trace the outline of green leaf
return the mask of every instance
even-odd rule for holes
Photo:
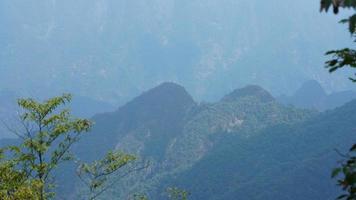
[[[350,151],[356,151],[356,144],[354,144],[350,149]]]
[[[332,172],[331,177],[334,178],[342,171],[341,168],[335,168]]]

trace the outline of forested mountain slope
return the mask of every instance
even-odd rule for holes
[[[292,125],[282,125],[274,126],[264,129],[254,138],[244,138],[236,134],[224,134],[219,137],[219,143],[201,160],[191,168],[176,177],[169,178],[165,185],[178,185],[192,192],[192,199],[244,199],[291,199],[295,200],[310,199],[335,199],[340,193],[330,175],[332,170],[342,158],[334,149],[345,153],[356,138],[356,101],[353,101],[337,109],[323,113],[303,122]]]
[[[247,141],[259,135],[261,131],[269,127],[297,123],[316,115],[317,113],[284,106],[279,104],[269,93],[258,86],[248,86],[244,88],[235,90],[216,103],[206,103],[196,104],[187,92],[182,87],[172,83],[165,83],[144,93],[113,113],[102,114],[93,118],[96,123],[93,131],[84,138],[76,148],[77,153],[85,160],[91,160],[103,155],[106,151],[113,148],[121,149],[138,154],[141,158],[151,161],[148,169],[124,179],[122,184],[116,186],[110,190],[104,198],[117,197],[124,197],[135,192],[146,192],[158,199],[164,190],[159,190],[170,177],[179,175],[184,172],[188,171],[207,156],[215,147],[220,145],[220,139],[223,135],[240,137]]]
[[[135,172],[124,178],[117,177],[120,181],[106,192],[102,199],[114,199],[127,198],[135,193],[146,193],[152,199],[166,199],[165,192],[166,187],[178,186],[191,192],[191,199],[263,199],[334,199],[338,193],[335,183],[330,177],[330,172],[340,158],[334,149],[344,152],[355,139],[356,101],[352,101],[339,108],[321,113],[282,105],[275,100],[267,91],[255,84],[233,91],[215,103],[196,103],[184,88],[174,83],[163,83],[137,97],[114,112],[98,114],[91,119],[96,123],[91,132],[83,136],[79,143],[74,146],[73,150],[83,162],[100,158],[108,150],[117,149],[136,154],[140,159],[149,162],[148,168]],[[60,198],[78,199],[78,194],[84,188],[75,177],[73,165],[67,165],[56,172],[59,186]],[[12,140],[1,140],[0,145],[16,142]]]

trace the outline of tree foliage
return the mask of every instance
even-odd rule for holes
[[[332,177],[334,178],[339,177],[338,182],[338,184],[346,193],[339,196],[338,199],[342,199],[351,200],[356,199],[356,143],[350,150],[348,154],[342,156],[346,158],[341,164],[340,167],[335,168],[332,173]]]
[[[136,157],[132,155],[126,154],[122,152],[109,152],[104,158],[98,161],[94,161],[93,163],[89,164],[85,163],[81,163],[78,168],[77,173],[80,179],[89,189],[88,199],[92,200],[94,199],[107,190],[111,186],[115,184],[108,183],[108,179],[110,175],[114,174],[116,172],[120,169],[136,160]]]
[[[38,179],[33,179],[29,180],[26,176],[26,173],[22,170],[16,170],[14,168],[17,164],[16,160],[7,160],[0,163],[0,199],[7,200],[18,200],[22,199],[31,200],[36,200],[40,199],[40,188],[42,188],[42,182]],[[4,156],[1,151],[0,160]]]
[[[24,129],[18,131],[12,130],[22,141],[19,145],[15,145],[0,149],[0,199],[10,200],[41,200],[52,199],[55,195],[54,191],[55,185],[54,179],[51,173],[63,162],[73,160],[74,156],[70,151],[71,146],[79,140],[83,133],[88,132],[91,128],[93,123],[86,119],[73,118],[68,109],[61,108],[66,104],[70,102],[72,98],[70,94],[64,94],[61,96],[52,98],[43,102],[39,102],[33,99],[22,99],[18,100],[18,105],[24,110],[19,119]],[[90,187],[94,192],[105,184],[107,177],[132,161],[136,159],[134,156],[123,153],[113,152],[109,152],[102,160],[96,161],[91,165],[85,164],[80,165],[81,174],[86,174],[90,175]],[[102,191],[89,199],[94,199],[104,191]]]
[[[355,8],[356,6],[356,1],[354,0],[321,0],[321,4],[320,11],[324,11],[329,12],[327,11],[331,8],[329,7],[333,7],[333,11],[336,15],[339,11],[340,6],[341,7],[348,8]]]
[[[54,196],[53,190],[54,186],[51,176],[51,172],[63,161],[70,160],[72,156],[69,151],[70,147],[78,140],[82,133],[86,132],[90,129],[92,124],[89,120],[83,119],[73,119],[68,110],[64,109],[56,113],[57,108],[71,101],[71,95],[65,93],[64,95],[47,100],[42,103],[38,102],[33,99],[22,99],[18,100],[18,105],[24,110],[20,117],[23,127],[23,131],[14,131],[16,135],[22,139],[21,145],[8,147],[9,154],[10,159],[2,159],[1,166],[13,171],[12,175],[21,174],[23,180],[31,183],[35,181],[38,186],[39,199],[42,200],[50,198]],[[13,179],[14,184],[19,180]]]
[[[349,66],[353,68],[356,68],[356,50],[345,48],[346,49],[328,51],[326,54],[327,55],[332,55],[333,59],[326,62],[326,65],[328,69],[329,67],[329,72],[333,72],[338,69],[347,66]],[[356,82],[356,79],[351,77],[350,78],[351,81]]]
[[[338,69],[348,67],[352,68],[356,68],[356,50],[349,48],[343,48],[345,49],[333,50],[326,52],[326,55],[331,56],[330,60],[326,61],[326,67],[330,72],[334,72]],[[321,11],[328,11],[331,6],[335,7],[334,8],[334,13],[337,14],[340,7],[347,8],[355,10],[356,6],[356,0],[321,0]],[[354,14],[347,18],[340,21],[340,23],[348,24],[348,29],[351,36],[356,43],[356,12]],[[354,82],[356,82],[355,78],[349,77]]]
[[[338,199],[344,199],[349,200],[356,199],[356,144],[354,144],[350,150],[349,154],[345,155],[345,161],[341,163],[341,165],[333,170],[332,175],[333,178],[338,177],[338,175],[342,174],[340,179],[338,179],[338,184],[346,193],[339,196]],[[341,68],[347,67],[356,68],[356,50],[348,48],[343,48],[345,49],[328,51],[326,55],[332,56],[332,59],[326,62],[326,66],[329,70],[329,72],[333,72]],[[339,7],[349,8],[355,10],[356,8],[356,0],[321,0],[321,11],[325,10],[327,12],[331,4],[334,8],[334,12],[336,15],[339,11]],[[351,36],[356,43],[356,14],[352,14],[349,18],[341,20],[340,23],[348,24],[349,30]],[[356,82],[355,78],[350,77],[350,81]]]

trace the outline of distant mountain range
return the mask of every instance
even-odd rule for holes
[[[351,90],[331,93],[332,94],[327,94],[320,84],[316,80],[311,80],[306,82],[296,91],[294,95],[290,96],[281,96],[277,98],[281,103],[293,105],[300,108],[315,109],[320,111],[324,111],[329,109],[333,109],[342,105],[356,98],[356,92]]]
[[[326,58],[323,54],[328,50],[348,46],[351,42],[345,26],[337,23],[344,18],[343,14],[336,16],[319,12],[320,3],[316,0],[306,0],[290,1],[287,5],[284,0],[193,0],[152,0],[148,1],[128,0],[36,0],[29,1],[17,0],[0,0],[0,88],[23,92],[27,96],[32,93],[36,96],[45,95],[57,95],[65,91],[69,91],[80,96],[87,96],[119,105],[125,103],[142,92],[165,81],[173,81],[184,85],[193,97],[199,100],[215,101],[231,90],[251,83],[262,85],[274,94],[283,94],[296,89],[301,81],[315,79],[323,83],[324,87],[330,91],[337,91],[354,87],[345,77],[347,72],[340,72],[332,76],[322,67]]]
[[[147,193],[151,199],[165,199],[165,188],[175,186],[183,188],[191,193],[190,199],[197,200],[203,199],[212,200],[222,199],[227,200],[273,199],[277,200],[334,199],[340,192],[329,174],[340,158],[334,149],[344,152],[356,139],[356,100],[332,110],[321,112],[281,104],[260,86],[252,85],[233,91],[214,103],[197,103],[182,86],[172,83],[163,83],[137,97],[115,111],[95,115],[92,119],[95,123],[94,128],[74,146],[73,151],[84,161],[92,161],[102,156],[109,150],[118,149],[135,154],[150,163],[148,168],[124,178],[105,193],[102,199],[126,199],[134,193]],[[60,198],[77,199],[82,186],[74,177],[72,166],[68,165],[58,171]],[[0,140],[0,144],[12,143],[17,141],[11,140]]]
[[[76,153],[84,160],[92,160],[100,157],[107,151],[114,148],[137,154],[143,159],[150,161],[149,169],[131,175],[106,193],[102,199],[125,198],[134,193],[147,193],[153,199],[165,199],[164,192],[166,187],[177,186],[191,192],[191,199],[243,199],[301,199],[334,199],[339,192],[330,176],[330,172],[340,158],[334,149],[345,151],[356,138],[356,101],[352,101],[334,110],[321,113],[304,109],[299,109],[278,103],[266,90],[254,85],[235,90],[216,103],[196,103],[182,87],[173,83],[164,83],[134,99],[114,112],[97,115],[92,119],[96,122],[94,129],[75,148]],[[71,180],[71,184],[62,184],[61,190],[73,192],[74,185],[79,190],[80,186]]]

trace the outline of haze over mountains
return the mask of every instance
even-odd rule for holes
[[[217,102],[197,104],[182,87],[173,83],[164,83],[134,99],[114,112],[97,115],[93,118],[96,124],[93,129],[74,149],[81,159],[90,161],[101,156],[108,150],[115,148],[131,152],[150,162],[149,168],[122,179],[120,183],[111,188],[102,199],[119,198],[128,198],[131,193],[147,193],[152,199],[165,199],[164,192],[166,187],[177,186],[191,191],[191,199],[236,199],[236,195],[241,199],[334,199],[339,192],[330,176],[330,171],[339,158],[334,149],[345,150],[355,138],[356,102],[354,101],[334,110],[322,113],[285,106],[279,103],[265,90],[258,86],[249,86],[235,90]],[[71,181],[61,185],[61,190],[73,195],[73,183],[79,191],[80,184],[73,182],[71,177]]]
[[[76,165],[83,160],[89,162],[100,159],[110,150],[121,150],[136,155],[141,163],[149,163],[147,168],[121,176],[125,171],[116,172],[108,181],[116,181],[98,200],[131,199],[133,194],[146,194],[152,200],[167,200],[166,188],[176,187],[189,191],[191,200],[276,200],[335,199],[340,193],[335,181],[329,175],[341,158],[335,149],[345,153],[356,140],[356,86],[346,78],[353,73],[347,70],[339,70],[331,76],[324,67],[326,51],[350,46],[352,40],[346,26],[338,22],[346,16],[348,11],[336,16],[319,12],[320,0],[300,0],[295,1],[275,0],[91,0],[0,0],[0,121],[16,128],[18,109],[15,99],[30,97],[41,100],[67,93],[73,93],[73,100],[69,106],[74,117],[90,118],[95,124],[71,149],[78,162],[66,163],[58,168],[52,175],[57,182],[56,199],[76,200],[84,198],[85,188],[75,175]],[[0,124],[0,147],[18,143],[22,140],[13,137],[6,128]],[[58,140],[44,143],[41,132],[38,145],[28,144],[55,154],[47,144],[57,145]],[[62,118],[58,118],[60,127],[50,137],[71,127],[77,130],[76,124],[62,125]],[[72,142],[70,138],[62,135],[56,139]],[[49,131],[43,130],[43,137],[48,137]]]
[[[340,157],[333,149],[344,151],[355,139],[356,101],[354,100],[333,110],[322,112],[298,108],[280,103],[268,92],[259,86],[253,85],[234,90],[214,103],[196,103],[188,92],[181,86],[174,83],[163,83],[135,98],[115,111],[96,115],[91,119],[96,123],[91,132],[85,135],[72,149],[82,161],[90,161],[101,158],[108,150],[117,149],[136,154],[144,161],[149,161],[149,167],[124,178],[117,177],[120,181],[104,194],[101,199],[125,199],[136,193],[146,193],[152,199],[166,199],[165,188],[176,186],[188,190],[191,194],[190,199],[240,199],[292,199],[296,200],[311,199],[334,199],[339,192],[330,176],[330,172]],[[59,198],[76,199],[83,188],[79,181],[75,178],[73,165],[67,165],[57,172]],[[0,145],[12,144],[16,140],[0,140]],[[304,85],[312,85],[316,86],[316,82],[308,82]]]
[[[292,105],[300,108],[311,109],[315,109],[321,111],[323,111],[341,106],[346,103],[356,98],[356,92],[350,90],[335,92],[328,94],[326,92],[318,82],[314,80],[310,80],[302,84],[302,86],[291,96],[287,96],[285,95],[278,97],[278,100],[283,103],[288,105]]]
[[[262,85],[274,94],[290,94],[305,80],[316,79],[330,92],[352,88],[343,73],[334,74],[331,79],[329,75],[323,68],[324,52],[330,49],[347,46],[350,41],[349,36],[338,22],[342,18],[318,13],[320,2],[307,0],[292,1],[286,4],[284,0],[261,1],[257,0],[154,0],[150,1],[134,0],[49,0],[28,1],[14,0],[1,0],[0,8],[0,89],[7,89],[25,94],[24,96],[53,96],[66,92],[71,92],[79,96],[86,96],[99,100],[121,105],[140,93],[165,81],[173,81],[185,86],[196,100],[215,100],[235,88],[250,84]]]

